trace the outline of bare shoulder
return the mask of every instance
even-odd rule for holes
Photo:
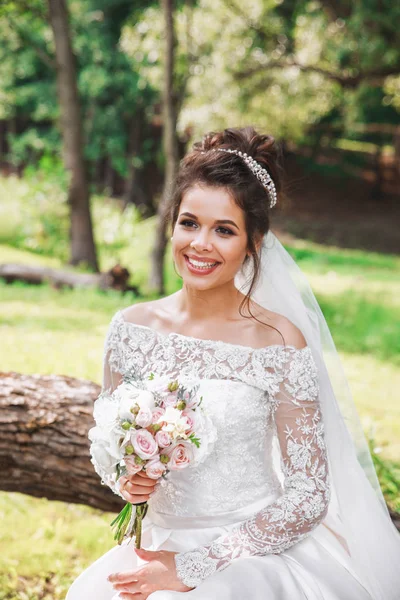
[[[280,344],[293,346],[298,349],[304,348],[307,344],[303,334],[299,328],[285,316],[275,312],[260,307],[261,309],[257,314],[257,318],[266,324],[259,324],[258,331],[259,338],[262,345],[267,345]]]
[[[124,320],[139,325],[146,326],[152,328],[156,328],[160,320],[160,316],[167,308],[169,304],[169,297],[164,297],[159,299],[150,301],[136,303],[126,308],[121,311]]]
[[[284,338],[286,345],[294,346],[295,348],[300,349],[304,348],[307,344],[305,337],[301,331],[294,323],[284,316],[280,315],[280,330]]]
[[[151,315],[154,309],[152,308],[153,301],[148,301],[146,302],[139,302],[135,304],[125,308],[121,312],[124,320],[135,324],[148,326],[151,319]]]

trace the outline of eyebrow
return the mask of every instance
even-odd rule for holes
[[[216,220],[215,223],[226,224],[230,224],[237,228],[239,231],[240,229],[239,228],[234,221],[227,219],[219,219],[221,220]],[[179,216],[188,216],[198,221],[197,216],[189,212],[184,212]]]

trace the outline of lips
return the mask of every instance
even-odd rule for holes
[[[200,257],[195,255],[184,255],[187,257],[192,260],[199,261],[197,262],[213,263],[217,263],[220,262],[216,260],[211,258]]]
[[[189,271],[197,275],[205,275],[209,274],[215,270],[221,263],[208,258],[206,259],[198,257],[188,256],[190,255],[184,255],[185,260],[187,267]],[[194,264],[190,261],[194,260],[199,263],[204,263],[212,265],[208,267]]]

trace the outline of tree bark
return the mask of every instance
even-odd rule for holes
[[[174,181],[178,166],[178,141],[176,129],[177,121],[177,103],[178,95],[174,81],[174,73],[176,38],[174,24],[174,0],[162,0],[165,28],[165,52],[164,75],[163,106],[163,118],[164,122],[163,139],[164,156],[166,161],[163,192],[158,208],[155,243],[152,254],[151,274],[149,280],[149,288],[161,295],[165,293],[164,270],[164,259],[167,242],[166,237],[166,221],[167,203]]]
[[[1,473],[0,490],[25,493],[37,497],[45,497],[49,499],[82,504],[108,511],[119,511],[123,505],[123,500],[102,484],[90,461],[88,431],[94,424],[92,413],[93,402],[99,393],[100,387],[92,382],[54,375],[22,375],[12,372],[0,374],[0,465]]]
[[[130,275],[129,270],[119,264],[114,265],[109,271],[101,273],[79,273],[54,269],[46,267],[8,263],[0,264],[0,278],[5,280],[6,283],[12,283],[15,281],[22,281],[26,283],[36,285],[48,282],[54,287],[58,289],[64,287],[72,288],[83,287],[97,287],[103,290],[112,289],[124,292],[127,291],[132,291],[137,295],[141,295],[137,286],[129,286],[128,282]]]
[[[83,504],[107,511],[120,511],[124,502],[106,486],[102,485],[90,461],[88,431],[94,424],[92,415],[93,403],[100,391],[100,386],[90,381],[57,375],[22,375],[14,372],[0,373],[0,468],[1,472],[0,491],[18,492],[37,497],[45,497],[51,500]],[[396,527],[400,532],[400,515],[390,510],[390,515]]]
[[[70,173],[68,196],[68,201],[70,209],[70,238],[71,250],[70,263],[74,265],[84,262],[96,272],[99,270],[96,253],[90,209],[90,196],[88,179],[83,151],[84,146],[81,110],[78,91],[75,58],[72,47],[67,7],[65,0],[48,0],[50,26],[52,28],[55,46],[57,81],[57,91],[59,100],[61,117],[60,122],[63,140],[64,160],[65,167]]]

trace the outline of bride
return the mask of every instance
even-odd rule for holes
[[[170,296],[117,311],[111,322],[105,343],[103,393],[113,392],[133,364],[145,375],[152,372],[199,384],[205,406],[217,430],[211,454],[199,466],[173,472],[156,482],[141,472],[112,484],[93,456],[95,469],[116,493],[133,504],[149,500],[149,509],[143,523],[142,549],[137,550],[129,539],[104,554],[74,581],[66,600],[177,600],[183,596],[195,600],[398,600],[400,596],[400,537],[391,521],[335,347],[324,318],[305,277],[270,230],[270,212],[279,198],[281,188],[275,140],[248,127],[207,134],[182,160],[170,204],[173,262],[182,280],[182,289]]]

